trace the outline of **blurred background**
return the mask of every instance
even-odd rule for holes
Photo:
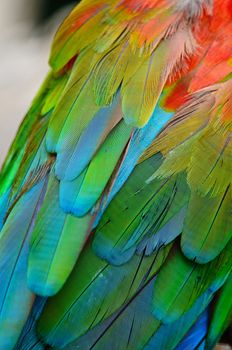
[[[58,25],[70,10],[79,1],[59,0],[0,0],[0,50],[1,54],[0,75],[0,102],[1,106],[0,127],[0,163],[1,165],[18,127],[34,96],[49,69],[47,64],[51,41]]]

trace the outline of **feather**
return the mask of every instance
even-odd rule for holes
[[[48,188],[43,204],[36,220],[32,235],[28,267],[28,283],[31,290],[40,295],[46,296],[50,296],[56,293],[62,287],[71,271],[84,244],[88,236],[88,231],[90,219],[87,215],[83,220],[69,215],[65,214],[60,207],[59,202],[59,183],[52,173],[49,180]],[[56,218],[55,223],[53,218]]]
[[[173,322],[183,315],[204,292],[208,289],[212,295],[224,284],[230,271],[231,267],[229,262],[231,258],[231,241],[225,249],[216,259],[205,265],[200,265],[186,259],[175,246],[170,257],[158,277],[154,289],[154,300],[153,298],[154,315],[165,323]],[[219,271],[217,275],[215,275],[215,271]],[[167,281],[169,282],[167,286]]]
[[[75,10],[60,29],[57,34],[54,41],[50,58],[50,63],[55,71],[59,71],[63,67],[79,52],[88,47],[91,43],[95,42],[103,30],[102,26],[99,24],[104,17],[104,12],[100,10],[104,9],[104,4],[100,1],[93,1],[97,4],[90,4],[90,6],[84,6],[82,14],[83,17],[79,17],[77,21],[72,28],[76,29],[75,31],[70,33],[70,28],[66,26],[76,17]],[[90,31],[92,35],[87,35]],[[78,13],[79,16],[82,15]]]
[[[73,66],[71,74],[69,79],[52,114],[49,124],[46,140],[47,150],[53,153],[57,152],[57,150],[62,149],[61,144],[58,148],[58,142],[64,141],[66,131],[62,132],[63,128],[67,126],[66,143],[67,141],[67,137],[70,133],[70,130],[77,132],[77,141],[80,135],[80,134],[85,128],[89,121],[98,110],[93,98],[93,93],[91,88],[89,88],[89,81],[90,73],[87,68],[89,66],[89,62],[93,60],[93,50],[86,50],[76,60]],[[75,128],[71,127],[70,123],[74,123]],[[87,105],[84,101],[88,101]],[[86,109],[82,107],[84,105]],[[86,119],[85,121],[84,115]]]
[[[58,132],[58,138],[55,150],[60,158],[62,157],[62,151],[66,153],[68,149],[70,152],[73,146],[78,140],[81,134],[99,109],[94,100],[94,94],[91,87],[91,80],[87,80],[82,87],[80,92],[72,103],[68,112],[65,120],[63,124],[61,124],[61,128]],[[53,119],[56,117],[59,121],[59,115],[55,110]],[[59,166],[63,166],[59,162],[59,157],[57,163],[57,167],[56,171],[59,171]],[[57,110],[63,103],[62,98],[59,104],[58,103]],[[65,109],[60,112],[65,115]],[[53,127],[51,124],[51,128]]]
[[[203,197],[203,196],[193,192],[191,196],[185,221],[183,228],[183,233],[181,239],[181,244],[184,254],[190,259],[204,264],[214,259],[225,247],[232,237],[232,196],[230,187],[228,187],[225,192],[213,198],[208,195]]]
[[[196,349],[196,347],[200,345],[205,338],[207,333],[209,318],[208,310],[206,308],[206,311],[202,313],[202,314],[197,321],[190,330],[181,343],[179,343],[176,349],[177,350],[189,350]]]
[[[209,113],[215,102],[215,98],[212,92],[216,89],[210,89],[205,91],[200,92],[192,96],[188,100],[175,114],[171,120],[166,124],[164,128],[158,136],[145,152],[142,156],[142,160],[147,158],[151,156],[157,152],[162,152],[163,155],[167,155],[171,151],[175,150],[178,146],[182,144],[189,139],[189,131],[192,137],[204,128],[203,127],[208,124],[209,118]],[[178,158],[176,156],[174,161],[176,162]],[[180,157],[178,161],[183,161]]]
[[[218,131],[214,125],[210,125],[200,136],[194,146],[190,163],[188,167],[188,182],[191,187],[196,189],[200,192],[205,194],[210,193],[212,197],[225,193],[227,189],[232,183],[232,167],[231,163],[232,157],[232,136],[230,128],[226,126],[224,131],[221,124]]]
[[[1,261],[0,259],[1,281],[0,304],[0,343],[3,348],[7,350],[13,348],[27,319],[34,297],[33,293],[28,289],[26,280],[27,268],[27,260],[29,248],[29,241],[35,218],[43,200],[46,189],[46,180],[42,180],[18,201],[8,218],[1,233],[0,244]],[[21,210],[23,208],[28,210]],[[9,250],[11,253],[9,256]]]
[[[15,345],[15,350],[26,350],[30,349],[37,350],[43,350],[45,349],[45,345],[40,341],[37,335],[36,327],[37,325],[37,321],[40,316],[44,306],[46,302],[46,299],[38,297],[35,301],[33,307],[26,323],[19,339],[16,346]]]
[[[201,343],[202,339],[206,336],[209,314],[208,316],[207,311],[202,312],[207,306],[211,300],[209,293],[206,292],[196,301],[189,311],[182,316],[177,320],[169,324],[162,324],[157,331],[151,338],[143,350],[150,350],[154,349],[161,350],[173,350],[171,349],[180,350],[191,350]]]
[[[71,181],[62,181],[60,182],[59,191],[59,198],[60,206],[63,211],[68,214],[78,215],[78,213],[76,210],[76,200],[85,177],[87,172],[87,167],[75,180]]]
[[[158,253],[150,257],[136,256],[127,264],[122,267],[115,267],[102,260],[95,255],[89,245],[81,257],[68,282],[58,295],[47,304],[39,323],[39,332],[42,336],[44,340],[53,346],[62,347],[73,341],[118,310],[124,303],[134,296],[149,277],[155,275],[165,259],[170,248],[161,249]],[[84,267],[85,274],[80,273]],[[56,306],[57,302],[60,306],[58,310]],[[117,292],[120,288],[120,297]],[[79,327],[74,326],[78,323]]]
[[[155,330],[159,327],[159,323],[153,316],[150,311],[149,302],[151,299],[153,284],[154,280],[152,280],[135,296],[137,297],[129,302],[104,323],[104,322],[94,329],[78,340],[71,343],[67,346],[67,350],[81,349],[85,350],[89,349],[100,350],[106,350],[110,348],[115,348],[116,345],[118,350],[125,350],[127,349],[132,350],[136,347],[142,348]],[[116,338],[118,342],[114,342]]]
[[[78,216],[82,216],[88,212],[98,200],[109,180],[117,164],[120,159],[133,131],[132,128],[128,127],[122,120],[110,134],[99,150],[94,157],[89,166],[79,192],[76,199],[75,206],[75,211]]]
[[[96,253],[113,264],[122,264],[132,256],[138,246],[141,248],[145,241],[150,239],[153,240],[154,245],[153,250],[157,249],[163,242],[169,243],[177,236],[181,233],[182,226],[181,224],[172,230],[168,230],[166,225],[186,205],[188,198],[188,191],[184,181],[173,179],[174,180],[155,181],[151,183],[146,183],[146,179],[150,174],[160,163],[160,156],[156,156],[138,165],[122,189],[112,201],[106,210],[96,229],[93,247]]]
[[[127,123],[139,127],[141,127],[145,125],[151,117],[152,113],[156,106],[166,82],[173,70],[178,65],[181,58],[188,55],[193,49],[194,42],[187,28],[180,28],[173,36],[171,40],[167,39],[162,41],[150,56],[143,63],[135,73],[132,79],[123,83],[122,92],[123,99],[122,100],[123,112]],[[177,45],[180,50],[175,50]]]
[[[2,167],[0,177],[0,198],[4,198],[8,195],[7,203],[3,202],[3,207],[1,207],[1,212],[4,217],[3,211],[6,213],[9,208],[12,196],[11,194],[12,188],[18,190],[17,183],[20,183],[24,177],[33,159],[36,155],[40,142],[40,137],[44,130],[45,119],[41,120],[40,114],[49,86],[53,78],[51,72],[45,80],[40,89],[37,95],[34,99],[30,108],[20,127],[15,139],[11,147],[7,157]],[[40,128],[36,128],[38,121]],[[39,131],[39,133],[38,129],[43,129]]]
[[[133,171],[140,157],[144,151],[150,144],[157,135],[162,128],[171,117],[174,113],[169,113],[164,111],[158,104],[155,110],[154,109],[153,115],[147,125],[143,128],[135,130],[128,145],[124,158],[121,163],[114,176],[114,180],[109,188],[104,192],[100,207],[95,222],[95,227],[99,222],[100,218],[101,218],[104,211],[114,197],[118,192]]]
[[[103,143],[112,129],[117,125],[122,118],[121,107],[120,107],[118,99],[115,99],[115,102],[109,107],[100,109],[96,114],[82,134],[79,140],[76,144],[72,154],[67,161],[68,154],[63,153],[65,154],[58,160],[63,164],[61,170],[57,175],[60,179],[68,181],[72,181],[73,180],[80,175],[80,174],[87,166],[96,152]],[[66,171],[62,174],[63,169]]]
[[[126,68],[130,61],[131,55],[131,50],[127,42],[125,44],[116,46],[108,52],[105,55],[96,66],[94,72],[94,89],[96,97],[96,101],[98,105],[109,105],[112,101],[115,94],[119,88],[123,80],[123,76]]]
[[[152,201],[156,193],[158,193],[160,186],[162,189],[162,183],[160,184],[155,183],[150,186],[146,185],[145,180],[148,175],[149,177],[149,171],[152,171],[157,161],[158,165],[160,161],[159,157],[157,157],[148,161],[146,164],[142,164],[137,167],[122,189],[110,204],[102,218],[96,231],[93,246],[98,255],[114,264],[119,264],[123,263],[131,257],[135,251],[136,246],[123,252],[123,248],[134,231],[138,223],[142,220],[143,214],[150,206],[149,200]]]
[[[59,76],[54,82],[53,80],[53,84],[50,84],[49,90],[43,105],[41,112],[42,115],[45,115],[51,111],[56,106],[61,95],[65,87],[68,80],[68,75],[66,74]]]

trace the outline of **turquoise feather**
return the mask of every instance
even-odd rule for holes
[[[62,153],[62,156],[58,155],[56,165],[56,173],[59,179],[66,181],[71,181],[78,177],[84,170],[90,162],[94,155],[98,150],[102,144],[105,140],[107,136],[114,127],[122,118],[122,114],[120,108],[119,102],[119,98],[115,98],[114,103],[110,106],[99,110],[86,128],[81,135],[79,140],[76,144],[74,149],[71,155],[67,152]]]
[[[35,218],[43,199],[46,188],[46,180],[42,180],[19,200],[15,205],[8,218],[1,233],[0,244],[0,253],[1,257],[0,264],[1,277],[0,300],[0,344],[5,350],[12,349],[16,343],[22,328],[27,319],[32,304],[34,299],[34,295],[27,285],[27,259],[29,251],[29,242]],[[21,210],[25,208],[28,210]]]
[[[31,241],[31,246],[28,265],[28,283],[30,288],[37,294],[44,296],[50,296],[56,294],[58,290],[62,287],[72,270],[84,244],[89,234],[89,224],[91,219],[87,216],[82,219],[66,214],[61,208],[59,202],[59,183],[52,170],[50,177],[46,194],[39,214],[36,219]],[[54,217],[57,218],[54,223]]]

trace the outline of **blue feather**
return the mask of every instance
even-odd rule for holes
[[[81,173],[87,166],[98,149],[103,142],[109,132],[120,120],[122,116],[118,111],[119,98],[117,96],[114,101],[110,107],[101,108],[95,115],[88,125],[88,126],[81,135],[80,138],[72,150],[68,149],[62,152],[57,154],[56,169],[56,174],[58,178],[62,180],[71,181],[78,177]]]
[[[175,350],[191,350],[196,349],[199,344],[201,344],[207,333],[208,326],[209,320],[209,314],[208,310],[205,310],[191,329],[182,341],[177,347]]]
[[[39,338],[38,338],[36,329],[37,323],[37,321],[40,316],[44,306],[46,302],[46,298],[37,297],[34,304],[30,315],[25,325],[21,335],[14,350],[44,350],[44,346],[42,342],[40,342]]]
[[[10,187],[0,198],[0,230],[2,229],[4,222],[5,217],[7,213],[8,207],[9,197],[11,190],[11,188]]]
[[[76,207],[76,200],[87,171],[87,168],[83,173],[78,176],[75,180],[71,181],[61,181],[60,184],[60,193],[59,197],[60,203],[61,208],[63,209],[65,213],[72,213],[72,214],[77,216],[78,215],[78,211]]]
[[[30,311],[30,308],[34,298],[33,293],[27,288],[27,262],[29,247],[29,241],[36,216],[44,196],[46,188],[46,180],[42,180],[20,199],[15,205],[6,221],[1,234],[0,243],[0,269],[1,277],[0,300],[0,344],[4,350],[11,350],[16,342]]]
[[[169,324],[162,324],[158,331],[154,335],[147,344],[144,350],[172,350],[179,346],[181,339],[185,336],[186,332],[188,335],[184,344],[188,345],[191,340],[191,336],[192,332],[195,332],[196,336],[201,336],[205,335],[205,331],[206,323],[208,319],[204,313],[203,317],[199,319],[199,326],[193,327],[194,322],[195,322],[212,299],[212,295],[207,291],[199,298],[188,312],[182,316],[177,320]],[[186,348],[182,347],[176,349],[180,350],[190,350],[190,348]],[[193,347],[191,350],[195,349]]]

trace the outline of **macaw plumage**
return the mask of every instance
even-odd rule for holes
[[[231,321],[232,315],[232,100],[232,0],[83,0],[64,21],[54,39],[50,59],[51,70],[20,127],[3,167],[0,179],[1,228],[0,241],[0,350],[40,350],[44,349],[83,350],[173,350],[212,350]]]

